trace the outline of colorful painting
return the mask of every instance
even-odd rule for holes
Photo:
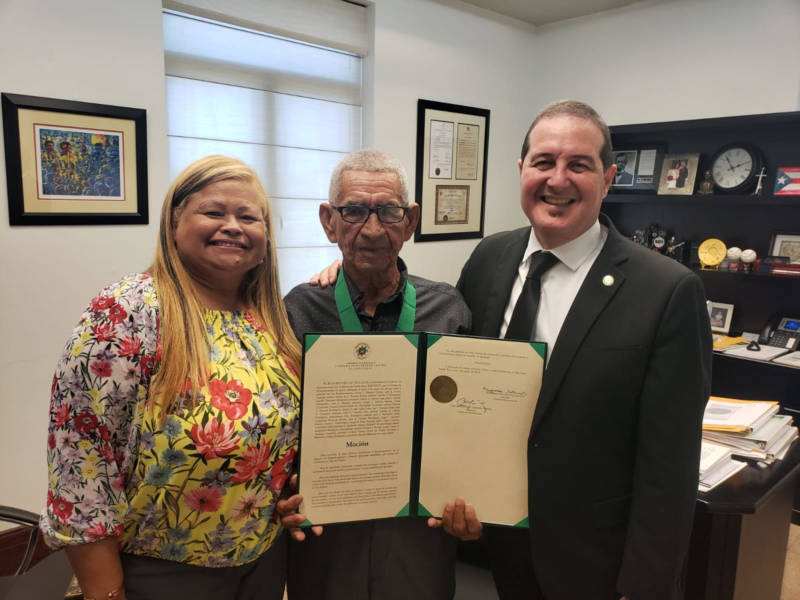
[[[121,150],[122,146],[122,132],[101,131],[48,126],[37,124],[35,128],[37,152],[37,185],[39,198],[46,199],[95,200],[99,199],[122,200],[124,170]]]

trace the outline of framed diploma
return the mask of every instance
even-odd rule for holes
[[[612,155],[617,168],[611,187],[611,193],[654,193],[658,190],[660,171],[666,146],[664,143],[643,144],[637,149],[616,149]]]
[[[490,110],[419,99],[418,103],[417,132],[416,201],[421,207],[420,219],[415,235],[415,242],[475,238],[481,238],[483,234],[486,174]]]
[[[444,505],[459,496],[474,505],[482,522],[524,527],[528,525],[526,462],[527,439],[541,385],[546,348],[544,343],[420,333],[358,333],[354,334],[306,334],[304,342],[304,378],[301,427],[299,492],[305,497],[299,511],[307,516],[307,525],[410,516],[440,516]],[[475,473],[494,473],[491,487]],[[488,436],[491,443],[475,442]]]

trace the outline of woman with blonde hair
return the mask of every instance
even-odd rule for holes
[[[163,204],[155,262],[147,272],[131,275],[107,287],[92,300],[66,346],[53,380],[48,441],[49,491],[40,526],[49,545],[65,548],[87,599],[270,599],[282,597],[285,574],[285,541],[272,511],[293,465],[298,433],[300,347],[290,328],[280,293],[269,203],[253,169],[235,159],[211,155],[188,166],[174,181]]]

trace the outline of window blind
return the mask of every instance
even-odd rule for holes
[[[169,164],[171,181],[189,163],[208,154],[222,154],[237,158],[254,167],[271,201],[282,289],[285,293],[340,255],[337,247],[329,243],[318,221],[318,204],[327,200],[330,173],[343,155],[361,148],[362,130],[362,62],[359,56],[166,10],[163,15],[166,75]]]

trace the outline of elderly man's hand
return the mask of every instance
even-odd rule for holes
[[[295,494],[286,499],[278,501],[276,505],[276,512],[279,516],[282,524],[288,531],[291,537],[299,542],[305,540],[306,535],[300,525],[306,521],[306,516],[297,512],[303,498],[300,494]],[[322,526],[312,526],[311,530],[314,535],[318,536],[322,534],[323,530]],[[295,473],[290,480],[290,485],[297,490],[297,476]]]
[[[463,541],[467,541],[476,540],[481,537],[482,531],[482,524],[478,519],[474,508],[472,505],[465,503],[463,499],[457,498],[454,502],[450,502],[445,506],[441,519],[429,518],[428,522],[428,526],[434,528],[443,527],[445,532],[458,538]]]
[[[323,288],[327,287],[328,285],[332,285],[336,282],[342,262],[341,260],[337,259],[330,265],[311,277],[309,283],[314,286],[318,285]]]

